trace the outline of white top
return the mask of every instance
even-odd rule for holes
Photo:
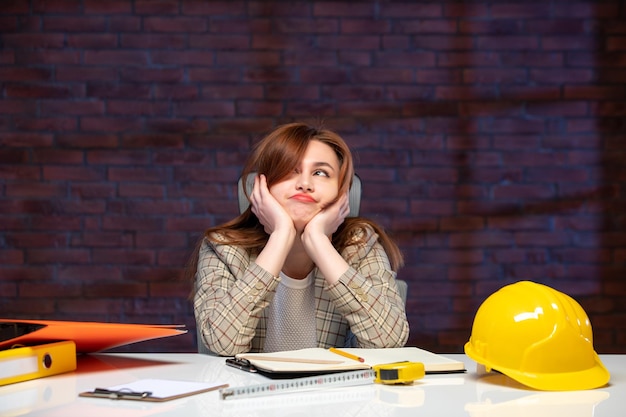
[[[305,279],[294,279],[280,272],[281,279],[277,287],[275,295],[268,308],[267,330],[264,348],[264,352],[271,352],[293,350],[317,346],[316,333],[314,283],[314,276],[312,272]]]
[[[170,417],[243,416],[267,417],[286,416],[325,417],[357,416],[362,417],[404,417],[427,416],[458,417],[495,417],[520,416],[543,417],[565,416],[570,417],[623,417],[626,394],[626,355],[599,355],[611,375],[609,386],[587,391],[546,392],[527,389],[501,374],[477,375],[475,362],[463,354],[445,355],[466,363],[467,373],[428,375],[409,386],[390,386],[375,384],[314,390],[227,401],[221,400],[218,390],[161,403],[149,403],[135,401],[77,397],[79,393],[92,390],[96,387],[109,387],[148,378],[204,382],[219,381],[229,383],[231,387],[255,385],[272,381],[264,376],[243,371],[225,365],[225,358],[199,354],[94,354],[78,356],[78,371],[0,387],[0,416],[50,417],[121,416],[141,417],[146,416]]]

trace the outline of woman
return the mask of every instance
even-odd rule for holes
[[[229,356],[244,352],[269,352],[314,347],[344,347],[352,345],[367,348],[400,347],[406,343],[409,330],[404,307],[395,283],[396,270],[403,264],[400,251],[379,226],[363,218],[349,218],[348,192],[354,174],[352,156],[345,142],[335,133],[298,123],[278,127],[258,143],[245,166],[242,178],[256,172],[253,189],[249,195],[250,206],[244,213],[227,223],[207,230],[192,260],[192,270],[195,274],[194,311],[202,343],[213,353]]]

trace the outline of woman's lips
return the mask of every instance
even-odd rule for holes
[[[307,194],[295,194],[290,198],[301,202],[315,202],[315,201],[311,195]]]

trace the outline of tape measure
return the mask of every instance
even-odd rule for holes
[[[372,369],[336,373],[310,377],[287,379],[248,386],[223,388],[219,390],[220,400],[255,397],[299,391],[315,390],[330,387],[341,387],[362,385],[374,383],[389,384],[407,384],[424,377],[425,371],[423,363],[413,362],[399,362],[374,366]]]
[[[254,397],[298,391],[314,390],[329,387],[338,387],[362,385],[373,383],[377,373],[372,369],[363,370],[322,375],[318,376],[299,378],[281,380],[274,382],[231,388],[224,388],[219,390],[220,398],[223,400]]]
[[[411,362],[407,361],[373,366],[373,369],[376,375],[375,382],[378,383],[393,385],[394,384],[408,384],[425,376],[425,368],[423,363],[417,362]]]

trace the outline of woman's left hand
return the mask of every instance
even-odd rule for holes
[[[332,285],[338,281],[341,276],[349,267],[346,262],[333,246],[330,237],[339,227],[345,220],[350,210],[347,192],[339,198],[336,202],[325,208],[313,217],[306,226],[301,236],[302,243],[307,253],[322,273],[328,283]]]
[[[336,202],[326,207],[312,218],[305,227],[303,234],[318,233],[322,234],[325,236],[331,236],[345,220],[350,211],[348,195],[347,193],[339,198]]]

